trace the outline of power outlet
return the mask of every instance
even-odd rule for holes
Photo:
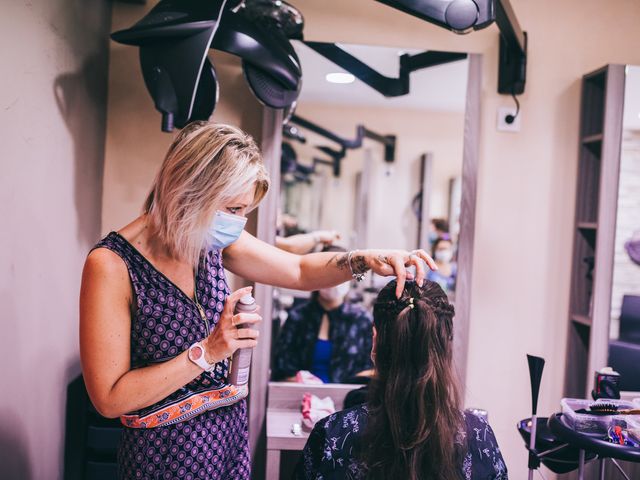
[[[507,116],[515,116],[516,112],[516,108],[510,107],[499,107],[497,115],[497,131],[514,132],[519,132],[521,125],[521,111],[518,115],[511,123],[507,123]]]

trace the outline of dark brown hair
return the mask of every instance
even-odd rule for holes
[[[455,311],[438,283],[425,280],[424,286],[420,287],[414,282],[408,282],[399,300],[395,297],[396,282],[394,279],[381,290],[374,305],[374,323],[377,333],[375,341],[375,375],[371,384],[368,404],[370,416],[365,432],[361,456],[367,466],[367,479],[448,480],[461,478],[460,448],[455,444],[456,437],[462,426],[463,418],[460,410],[459,389],[452,363],[453,315]]]
[[[446,219],[442,218],[432,218],[431,221],[435,228],[441,232],[446,233],[450,232],[449,231],[449,223]]]

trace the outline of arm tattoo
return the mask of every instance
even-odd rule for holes
[[[367,265],[364,255],[352,255],[352,269],[355,274],[362,274],[366,272],[370,269]]]
[[[331,264],[334,260],[336,265],[339,270],[352,270],[354,274],[361,274],[367,272],[370,268],[367,266],[365,258],[363,255],[353,255],[351,259],[351,265],[349,265],[349,253],[348,253],[334,255],[327,263],[327,266]]]
[[[379,261],[383,263],[390,264],[389,257],[385,255],[378,255],[378,261]]]
[[[329,266],[334,260],[335,258],[336,262],[336,265],[339,270],[344,270],[349,268],[348,261],[348,253],[345,253],[341,255],[337,254],[331,257],[331,258],[328,263],[327,261],[327,266]]]

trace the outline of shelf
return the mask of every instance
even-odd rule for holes
[[[591,318],[585,315],[572,314],[571,316],[571,320],[575,323],[584,326],[590,327],[592,323]]]
[[[601,155],[602,143],[603,137],[603,133],[593,134],[586,136],[582,137],[581,144],[587,149],[592,152],[592,154],[598,157]]]
[[[582,143],[586,145],[589,144],[597,143],[602,142],[603,138],[603,133],[598,133],[600,134],[594,134],[586,136],[582,138]]]
[[[609,237],[602,239],[602,233],[610,233],[611,225],[599,222],[600,212],[615,215],[617,198],[618,178],[610,172],[617,172],[620,154],[618,141],[622,136],[625,70],[625,65],[608,65],[600,69],[583,76],[581,84],[580,117],[580,134],[578,144],[578,164],[576,179],[575,225],[573,243],[567,346],[564,393],[566,397],[584,398],[591,384],[594,372],[586,370],[607,363],[606,352],[592,346],[592,333],[607,329],[608,317],[590,314],[593,305],[605,301],[610,293],[609,261],[613,255],[613,246]],[[595,268],[596,260],[598,265],[597,273]]]
[[[577,224],[577,228],[583,230],[596,230],[597,228],[597,222],[578,222]]]

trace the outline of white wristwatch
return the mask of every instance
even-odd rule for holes
[[[215,363],[210,364],[206,361],[205,356],[205,351],[204,347],[200,342],[196,342],[189,347],[188,352],[188,357],[190,361],[191,361],[206,371],[210,371],[215,367]]]

